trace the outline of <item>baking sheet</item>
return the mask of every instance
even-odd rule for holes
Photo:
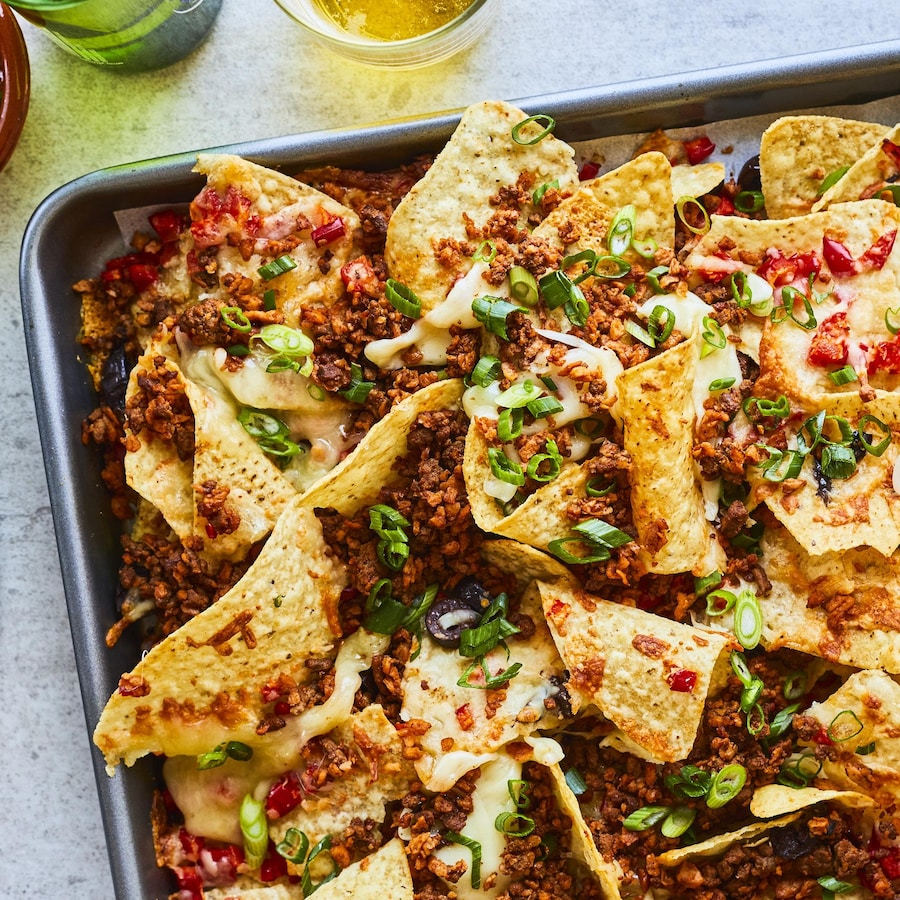
[[[104,634],[117,618],[115,607],[119,523],[111,516],[100,480],[98,458],[80,443],[81,422],[96,403],[87,377],[75,351],[80,312],[70,284],[101,271],[104,260],[125,250],[115,212],[143,206],[187,202],[203,184],[191,171],[194,152],[102,170],[65,185],[45,200],[34,214],[24,237],[20,273],[24,321],[39,426],[88,729],[92,731],[104,703],[139,654],[136,635],[127,635],[110,651],[104,645]],[[675,135],[708,133],[717,144],[716,156],[732,175],[757,151],[760,132],[784,111],[818,111],[893,124],[900,114],[900,40],[854,48],[515,101],[529,113],[552,113],[558,120],[557,135],[575,144],[582,155],[603,154],[604,171],[631,156],[642,134],[662,126]],[[454,112],[422,120],[386,123],[365,128],[310,134],[216,148],[291,172],[324,163],[385,168],[441,147],[459,118]],[[163,898],[172,889],[167,876],[155,867],[149,821],[154,765],[142,763],[109,779],[96,749],[94,761],[117,898]]]

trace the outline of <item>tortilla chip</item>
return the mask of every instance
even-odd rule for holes
[[[823,762],[822,775],[839,787],[872,796],[880,806],[889,807],[900,798],[900,685],[881,670],[861,670],[850,676],[839,689],[824,701],[813,703],[805,713],[820,721],[837,754],[835,760],[827,759]],[[862,755],[859,750],[864,747],[869,751]]]
[[[846,165],[852,165],[889,130],[878,124],[817,115],[780,117],[766,129],[761,138],[759,160],[762,187],[768,218],[781,219],[808,213],[817,201],[823,180],[831,173]]]
[[[296,501],[286,509],[260,555],[240,581],[219,600],[150,650],[135,669],[120,679],[119,687],[106,705],[93,737],[111,768],[123,761],[129,766],[146,753],[161,753],[168,756],[195,755],[208,751],[224,740],[254,741],[257,725],[266,714],[260,687],[281,673],[303,683],[312,674],[304,665],[306,659],[332,654],[337,636],[330,625],[346,576],[329,557],[316,516]]]
[[[192,477],[195,503],[193,533],[206,539],[206,553],[232,559],[243,558],[252,545],[270,532],[278,518],[297,493],[294,487],[262,450],[256,440],[248,434],[237,418],[238,411],[233,403],[223,394],[188,380],[187,393],[195,418],[195,446]],[[226,508],[241,517],[237,528],[229,533],[209,533],[208,522],[196,507],[201,486],[227,490]]]
[[[257,218],[253,231],[258,241],[248,259],[241,253],[249,248],[222,243],[216,256],[219,278],[234,272],[249,278],[261,286],[264,281],[258,271],[260,266],[271,261],[271,256],[261,256],[256,246],[294,236],[300,237],[299,243],[287,252],[296,264],[293,269],[265,282],[265,289],[275,291],[277,307],[284,312],[288,325],[297,326],[302,308],[315,303],[330,305],[344,295],[344,285],[340,275],[341,267],[357,255],[356,237],[361,224],[356,213],[319,191],[290,177],[235,156],[223,154],[199,154],[194,171],[207,175],[207,191],[213,191],[227,208],[232,207],[235,193],[240,201],[239,219]],[[345,225],[345,235],[319,248],[312,239],[310,231],[330,222],[339,217]],[[192,218],[203,220],[202,192],[192,206]],[[226,227],[216,221],[217,228]]]
[[[303,494],[303,505],[308,508],[332,508],[349,518],[360,509],[375,503],[382,487],[397,480],[393,468],[397,459],[406,453],[406,436],[413,422],[423,412],[450,408],[459,403],[464,387],[461,378],[439,381],[418,391],[397,404],[386,416],[375,423],[353,452],[312,487]]]
[[[387,719],[381,706],[373,705],[365,708],[329,733],[330,740],[351,750],[352,765],[317,791],[306,796],[299,806],[282,817],[270,823],[270,837],[277,843],[284,839],[289,828],[297,828],[308,836],[311,846],[327,835],[339,836],[354,818],[384,822],[385,804],[406,795],[416,778],[415,773],[403,754],[403,744],[397,731]],[[304,866],[288,863],[289,871],[299,874]]]
[[[696,476],[692,454],[695,413],[692,394],[694,375],[698,357],[695,337],[625,371],[618,380],[619,406],[624,425],[624,447],[633,460],[630,472],[632,512],[641,550],[640,556],[648,572],[667,574],[690,572],[702,576],[720,567],[721,549],[706,518],[704,497]]]
[[[840,664],[861,668],[882,668],[889,672],[900,673],[900,556],[886,558],[873,549],[857,549],[811,556],[783,529],[768,528],[761,539],[761,554],[772,586],[771,591],[760,599],[763,616],[762,644],[770,651],[788,647]]]
[[[551,135],[532,145],[517,144],[511,137],[511,129],[526,118],[526,114],[508,103],[488,101],[469,106],[464,112],[454,133],[423,178],[416,183],[393,212],[388,229],[385,258],[391,276],[412,289],[421,298],[423,311],[427,312],[445,299],[451,287],[472,265],[471,258],[462,258],[458,264],[445,266],[438,262],[435,253],[437,242],[443,239],[467,241],[465,213],[479,227],[483,226],[495,211],[490,201],[502,187],[515,186],[522,175],[531,180],[533,188],[556,179],[563,188],[578,181],[573,149]]]
[[[692,165],[674,165],[671,170],[672,192],[675,201],[685,196],[697,198],[713,191],[723,182],[725,175],[725,165],[717,162]]]
[[[877,346],[892,339],[885,326],[885,314],[896,302],[896,286],[900,277],[900,253],[894,248],[881,268],[868,269],[848,278],[836,277],[833,292],[813,306],[818,328],[807,331],[789,320],[776,324],[766,317],[760,347],[761,375],[755,386],[756,395],[776,397],[784,393],[793,403],[813,412],[822,409],[854,419],[872,410],[872,402],[863,402],[859,393],[862,381],[839,387],[829,380],[827,367],[797,364],[807,359],[812,343],[823,323],[840,312],[846,315],[849,345],[865,345],[871,354]],[[749,258],[763,259],[769,250],[786,255],[815,253],[820,259],[825,236],[841,242],[857,260],[880,238],[900,228],[900,208],[880,200],[867,200],[849,204],[835,204],[825,211],[802,217],[772,221],[713,216],[711,228],[688,255],[685,265],[698,271],[728,272],[748,269],[742,260]],[[900,376],[879,372],[868,377],[877,399],[883,398],[900,386]],[[722,246],[730,247],[723,256]]]
[[[885,151],[885,142],[895,146],[900,138],[900,124],[884,132],[867,148],[865,152],[856,158],[848,171],[817,200],[813,207],[813,211],[824,209],[835,203],[858,200],[877,195],[880,189],[885,188],[892,182],[897,173],[897,165],[893,158]]]
[[[560,204],[534,230],[534,236],[548,240],[554,245],[573,253],[583,249],[592,249],[604,255],[608,253],[607,234],[613,217],[629,203],[635,207],[635,236],[641,239],[653,239],[661,247],[672,247],[674,243],[674,204],[671,175],[672,167],[662,153],[650,152],[641,155],[604,175],[586,182]],[[632,247],[623,256],[640,259]],[[574,242],[569,235],[577,235]]]
[[[423,640],[419,655],[407,663],[403,678],[403,699],[401,714],[404,720],[416,719],[428,722],[431,726],[418,741],[425,754],[415,762],[417,772],[426,788],[446,791],[460,776],[449,778],[445,773],[451,768],[457,773],[456,761],[467,760],[465,771],[475,767],[489,755],[513,740],[530,735],[538,729],[558,722],[558,715],[545,707],[544,700],[557,691],[549,678],[562,679],[563,667],[548,628],[542,620],[539,598],[531,591],[522,596],[520,611],[529,616],[535,625],[535,632],[526,639],[509,638],[509,656],[500,646],[485,656],[491,675],[519,663],[522,669],[497,692],[457,684],[474,660],[462,657],[456,649],[443,648],[428,638]]]
[[[794,813],[774,820],[751,823],[735,831],[715,836],[693,844],[663,852],[657,858],[660,864],[667,867],[674,867],[687,860],[697,857],[707,857],[720,855],[732,845],[755,841],[773,829],[783,827],[798,819],[802,813]]]
[[[866,455],[860,460],[852,477],[845,479],[834,479],[827,494],[820,493],[812,460],[807,458],[800,473],[788,485],[766,481],[759,475],[750,474],[753,487],[751,503],[762,501],[810,555],[842,551],[864,546],[873,547],[885,556],[891,556],[900,544],[900,497],[893,488],[892,475],[897,456],[896,445],[892,445],[881,457]]]
[[[125,453],[124,466],[129,486],[161,513],[174,532],[183,540],[193,533],[194,501],[192,486],[193,459],[180,459],[174,443],[150,437],[144,433],[137,436],[131,431],[126,420],[125,433],[130,449]],[[130,374],[126,394],[126,405],[139,391],[139,380],[144,373],[154,370],[160,357],[164,360],[162,365],[186,391],[186,381],[177,364],[177,352],[172,339],[159,334],[156,339],[150,342]]]
[[[243,887],[236,884],[226,888],[204,888],[203,894],[204,900],[303,900],[304,894],[300,885],[277,884],[272,885]]]
[[[539,551],[525,544],[510,540],[496,539],[482,543],[480,550],[482,558],[489,564],[514,576],[519,590],[524,590],[535,580],[551,583],[564,583],[574,588],[578,586],[578,581],[567,567],[555,558]]]
[[[320,900],[412,900],[414,893],[411,873],[403,842],[396,837],[374,853],[344,869],[337,878],[318,887],[316,893]]]
[[[567,686],[574,712],[591,703],[656,761],[674,761],[687,758],[693,746],[709,689],[722,666],[727,664],[728,636],[685,625],[636,609],[556,586],[537,584],[549,628],[570,674]],[[673,688],[668,679],[676,672],[692,672],[695,678],[688,692]]]
[[[778,784],[768,784],[756,790],[751,800],[750,810],[753,815],[765,819],[792,813],[823,802],[837,802],[844,806],[852,808],[868,808],[874,805],[871,798],[858,792],[823,789],[812,787],[795,788]]]

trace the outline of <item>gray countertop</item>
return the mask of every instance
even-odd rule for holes
[[[849,9],[839,0],[759,0],[752,4],[712,0],[698,5],[676,0],[634,0],[626,5],[595,2],[502,0],[492,25],[475,48],[433,68],[409,72],[370,71],[320,50],[271,0],[227,0],[208,42],[188,59],[160,72],[132,75],[101,70],[67,55],[30,24],[23,23],[32,69],[32,103],[20,144],[0,178],[0,305],[11,326],[2,360],[0,403],[4,432],[0,487],[0,733],[6,734],[0,785],[4,824],[0,830],[0,897],[110,898],[113,894],[90,760],[90,742],[81,706],[25,356],[17,270],[21,237],[31,212],[52,189],[97,168],[196,148],[436,112],[488,98],[509,99],[897,38],[881,4],[862,0]]]

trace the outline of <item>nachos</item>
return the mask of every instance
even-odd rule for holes
[[[625,165],[596,173],[555,133],[553,119],[492,101],[470,107],[440,154],[379,174],[326,167],[288,175],[224,154],[197,159],[206,184],[186,209],[154,211],[132,254],[111,260],[99,278],[81,281],[84,355],[101,399],[83,434],[104,451],[104,480],[124,523],[120,618],[107,642],[140,628],[147,650],[118,682],[93,735],[111,774],[150,755],[164,759],[151,819],[157,857],[181,898],[395,897],[416,900],[499,898],[890,898],[900,894],[898,707],[900,703],[900,485],[896,473],[900,375],[895,132],[885,125],[819,116],[784,116],[761,135],[758,183],[730,178],[708,137],[649,136]]]

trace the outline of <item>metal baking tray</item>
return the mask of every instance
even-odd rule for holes
[[[20,285],[29,363],[79,678],[89,733],[123,672],[130,670],[139,656],[137,636],[127,633],[112,651],[105,648],[104,634],[117,618],[115,603],[119,550],[119,524],[111,514],[94,451],[81,445],[81,422],[96,404],[93,392],[78,355],[79,303],[70,285],[100,271],[106,259],[125,252],[114,214],[117,210],[190,201],[204,182],[191,172],[196,153],[190,152],[100,170],[68,183],[48,196],[37,208],[25,232],[20,263]],[[556,135],[570,142],[761,115],[864,102],[900,94],[900,40],[826,51],[512,101],[530,113],[548,113],[558,119]],[[380,169],[408,161],[418,154],[439,150],[454,129],[460,110],[427,118],[380,123],[367,127],[294,135],[209,149],[234,153],[289,173],[320,164]],[[94,748],[93,759],[116,893],[118,900],[165,897],[172,888],[167,875],[156,867],[148,815],[157,766],[145,761],[109,779],[100,753]]]

